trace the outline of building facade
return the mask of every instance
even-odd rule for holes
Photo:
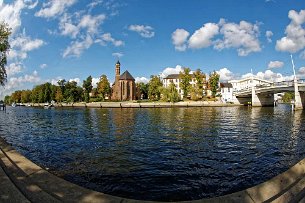
[[[121,101],[134,100],[136,99],[136,87],[135,80],[131,74],[126,70],[121,76],[120,73],[120,62],[118,61],[115,66],[115,81],[112,86],[112,89],[111,100]]]
[[[249,90],[254,86],[269,86],[273,84],[273,82],[265,80],[255,77],[250,77],[239,80],[231,80],[227,82],[232,84],[233,91],[238,92],[236,91],[245,90]]]
[[[163,78],[162,83],[163,81],[163,87],[167,88],[172,83],[174,83],[178,92],[179,95],[182,100],[183,98],[183,93],[184,93],[180,86],[181,78],[180,80],[179,74],[171,74],[167,76],[168,77]],[[191,79],[190,83],[192,87],[195,87],[197,82],[196,81],[196,80],[193,74],[191,74],[192,79]],[[206,88],[206,82],[204,81],[203,89],[205,90]]]
[[[222,102],[233,102],[233,87],[231,83],[220,83],[221,98]]]

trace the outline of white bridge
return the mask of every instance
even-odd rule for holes
[[[299,79],[299,80],[276,82],[266,85],[257,85],[250,88],[242,89],[233,93],[234,99],[235,99],[235,103],[243,104],[247,104],[251,103],[253,107],[254,106],[273,106],[274,104],[274,94],[278,93],[287,92],[294,92],[295,94],[295,109],[303,109],[303,105],[305,108],[305,79]]]

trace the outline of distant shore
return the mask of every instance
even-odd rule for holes
[[[236,106],[241,106],[238,104],[225,103],[218,101],[186,101],[173,103],[167,102],[143,102],[129,101],[125,101],[123,102],[95,102],[87,103],[83,102],[73,103],[60,103],[53,105],[56,107],[78,107],[99,108],[162,108],[181,107],[215,107]],[[42,107],[45,105],[42,103],[34,103],[30,106],[37,107]]]

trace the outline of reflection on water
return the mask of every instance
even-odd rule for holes
[[[292,112],[289,106],[281,105],[275,108],[224,107],[141,109],[76,109],[68,108],[47,110],[35,108],[8,108],[6,113],[0,111],[0,134],[19,151],[32,160],[42,166],[49,168],[51,172],[70,181],[89,188],[109,194],[138,199],[171,201],[180,200],[189,200],[222,195],[244,189],[264,181],[284,171],[300,160],[305,157],[305,133],[304,115],[302,111]]]

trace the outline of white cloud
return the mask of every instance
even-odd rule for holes
[[[131,31],[134,31],[141,35],[142,37],[146,38],[150,38],[154,37],[155,33],[153,30],[154,30],[151,26],[145,25],[131,25],[127,28]]]
[[[73,82],[73,81],[77,83],[79,86],[81,82],[80,78],[73,78],[68,80],[70,81],[68,82]]]
[[[39,48],[45,44],[45,43],[43,40],[39,39],[32,39],[28,36],[26,34],[24,29],[22,33],[16,37],[11,39],[10,41],[11,49],[8,55],[8,58],[11,59],[23,59],[27,58],[27,53],[34,50]]]
[[[269,31],[266,31],[265,35],[267,39],[267,40],[270,44],[272,41],[271,37],[273,36],[273,32],[268,30]]]
[[[18,77],[12,77],[8,78],[8,81],[4,87],[0,87],[0,98],[2,98],[2,99],[7,95],[9,95],[18,89],[24,88],[27,84],[36,84],[40,82],[41,80],[39,76],[37,71],[35,71],[31,74],[26,74],[22,76]]]
[[[160,75],[163,79],[164,78],[171,74],[179,74],[182,70],[183,72],[183,67],[180,65],[178,65],[174,68],[168,67],[163,70]]]
[[[264,72],[259,72],[255,75],[254,73],[254,76],[258,78],[275,82],[288,81],[293,80],[293,75],[288,76],[284,76],[280,73],[276,73],[271,70],[267,70]],[[252,76],[251,72],[246,74],[242,75],[242,78],[247,78]]]
[[[103,1],[101,0],[94,0],[86,6],[90,8],[88,9],[91,10],[97,6],[103,3]]]
[[[259,23],[253,24],[241,20],[239,24],[227,22],[225,19],[220,19],[218,24],[212,23],[206,23],[199,29],[194,32],[188,40],[189,32],[183,29],[178,29],[172,33],[172,41],[174,45],[176,50],[180,51],[184,51],[188,48],[195,49],[207,48],[213,45],[214,49],[219,50],[234,48],[238,50],[237,51],[239,56],[246,56],[253,52],[257,52],[261,51],[260,43],[258,38],[260,34],[259,29]],[[223,36],[223,39],[215,38],[218,36]],[[268,34],[270,35],[271,30]],[[185,45],[188,44],[188,46]]]
[[[299,74],[304,75],[305,75],[305,67],[301,67],[298,71]]]
[[[97,43],[98,41],[101,45],[105,46],[107,44],[104,42],[110,42],[115,46],[117,47],[120,46],[124,45],[124,42],[120,40],[117,40],[112,37],[110,33],[106,33],[102,35],[100,39],[96,40]]]
[[[258,24],[252,24],[248,22],[244,21],[240,21],[240,23],[239,24],[233,23],[226,23],[225,21],[220,30],[220,32],[223,36],[223,40],[217,40],[214,46],[214,48],[218,50],[222,50],[225,48],[236,48],[239,56],[246,56],[252,52],[257,52],[261,51],[260,43],[258,39],[259,33],[259,28]]]
[[[78,25],[81,28],[86,28],[88,33],[95,34],[97,33],[97,29],[100,25],[105,20],[106,16],[103,14],[101,14],[96,16],[86,15],[82,16],[82,17]]]
[[[172,42],[175,46],[175,49],[179,51],[185,51],[187,47],[186,43],[187,41],[188,36],[190,35],[189,32],[183,29],[176,29],[172,34]]]
[[[216,71],[220,76],[220,81],[228,81],[234,79],[235,76],[234,75],[230,70],[226,68],[223,68],[218,71]]]
[[[273,68],[280,68],[284,66],[284,62],[280,61],[270,61],[268,65],[268,68],[272,69]]]
[[[213,23],[206,23],[205,25],[198,30],[196,30],[189,40],[189,47],[194,49],[198,49],[207,47],[211,45],[213,37],[217,35],[219,32],[219,28],[217,24]]]
[[[112,57],[113,56],[117,58],[120,58],[125,55],[121,52],[114,52],[116,53],[112,53]]]
[[[77,1],[75,0],[64,0],[66,1],[60,0],[52,0],[46,3],[43,3],[42,9],[35,13],[35,16],[46,18],[58,17],[60,15],[64,12],[66,8],[71,6]]]
[[[65,58],[69,56],[73,56],[78,57],[83,53],[83,51],[89,48],[90,48],[93,43],[93,41],[89,34],[85,39],[79,41],[75,41],[71,42],[70,46],[67,47],[64,51],[62,56]]]
[[[47,66],[47,64],[41,64],[40,67],[41,69],[45,69]]]
[[[276,50],[281,51],[283,51],[293,53],[297,52],[305,48],[305,30],[302,26],[305,22],[305,10],[301,10],[299,13],[293,10],[290,10],[288,16],[291,20],[290,24],[287,26],[285,32],[286,36],[282,38],[276,42]]]
[[[23,68],[22,64],[18,63],[12,63],[8,65],[6,69],[7,76],[9,77],[17,74],[21,72],[22,72]]]
[[[72,38],[76,38],[78,34],[79,35],[82,35],[81,30],[82,32],[83,29],[84,33],[93,35],[98,33],[99,26],[103,23],[106,18],[107,17],[103,14],[98,15],[94,16],[88,14],[81,17],[73,20],[73,16],[70,15],[66,13],[61,17],[59,24],[60,34],[65,36],[69,36]]]
[[[13,1],[15,2],[11,4],[6,4],[1,0],[0,3],[0,17],[1,21],[3,21],[9,24],[9,26],[12,30],[12,34],[14,35],[21,25],[21,16],[20,18],[23,9],[30,9],[34,8],[37,4],[37,2],[34,3],[33,4],[31,0],[26,1],[20,0]]]
[[[142,82],[146,84],[149,82],[149,79],[145,77],[136,77],[135,80],[136,83],[138,83]]]
[[[100,78],[94,78],[93,76],[92,80],[92,84],[93,88],[96,88],[97,86],[98,81],[99,83]]]

